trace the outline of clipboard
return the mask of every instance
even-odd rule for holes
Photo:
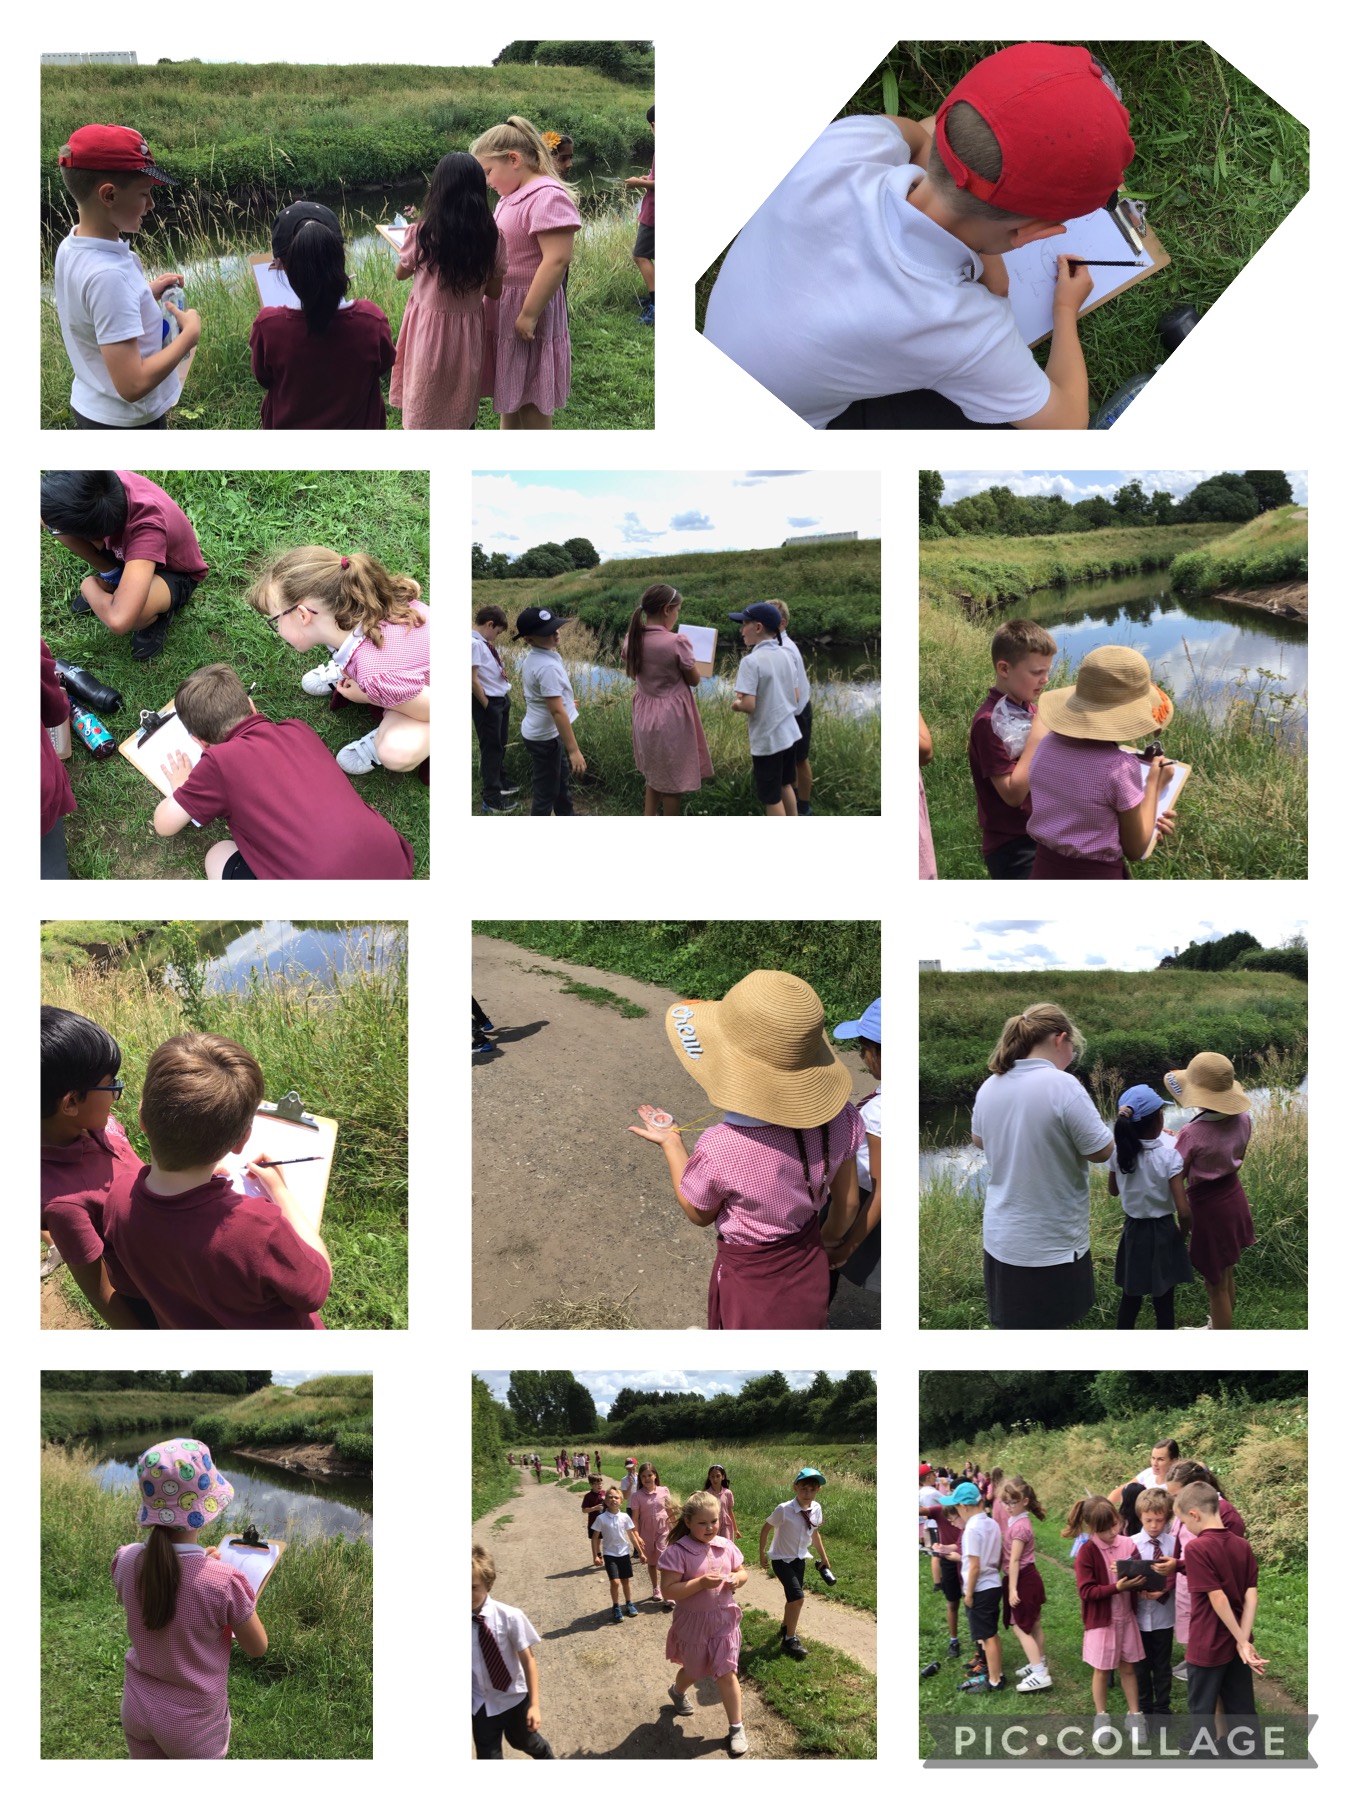
[[[378,234],[383,237],[401,256],[404,249],[408,232],[412,229],[411,224],[399,224],[387,225],[378,222],[375,228]]]
[[[677,634],[689,640],[694,651],[694,666],[701,677],[706,679],[714,674],[718,640],[717,627],[680,624],[677,628]]]
[[[250,254],[247,259],[259,293],[259,306],[280,305],[299,310],[302,303],[291,286],[284,270],[270,267],[274,259],[270,252]]]
[[[1094,290],[1077,314],[1080,320],[1106,302],[1170,264],[1171,259],[1150,224],[1144,223],[1142,231],[1133,231],[1115,212],[1103,210],[1067,222],[1065,236],[1039,240],[1004,256],[1010,283],[1010,297],[1023,337],[1032,348],[1050,338],[1053,324],[1045,316],[1051,313],[1058,255],[1072,255],[1091,261],[1094,255],[1111,259],[1137,255],[1145,259],[1142,267],[1094,270]]]
[[[1173,808],[1191,772],[1192,766],[1173,760],[1158,798],[1158,813],[1161,814]],[[1158,834],[1156,829],[1141,860],[1146,860],[1151,856],[1158,841]],[[1147,771],[1148,763],[1143,757],[1139,757],[1140,765]],[[1129,753],[1138,757],[1138,753],[1127,746],[1123,746]]]
[[[267,1198],[265,1189],[247,1174],[247,1163],[261,1159],[315,1158],[289,1165],[283,1171],[287,1187],[306,1220],[316,1232],[321,1225],[338,1131],[338,1121],[306,1112],[294,1092],[275,1102],[263,1102],[255,1114],[253,1128],[243,1151],[222,1157],[219,1164],[227,1171],[236,1192],[254,1197]]]
[[[274,1539],[252,1545],[239,1536],[223,1539],[220,1545],[220,1560],[241,1573],[253,1591],[255,1600],[259,1599],[287,1546],[287,1540]]]
[[[183,751],[195,769],[204,751],[191,736],[178,718],[172,701],[155,711],[142,713],[141,721],[131,735],[118,745],[118,751],[166,797],[172,797],[174,791],[163,772],[162,764],[173,751]],[[193,827],[201,828],[194,819]]]

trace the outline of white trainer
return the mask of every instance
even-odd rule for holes
[[[340,768],[351,777],[367,774],[376,767],[382,766],[375,749],[376,731],[372,730],[363,737],[344,746],[337,752],[336,759]]]
[[[691,1715],[695,1712],[695,1708],[687,1692],[681,1692],[673,1684],[667,1689],[676,1713],[685,1716]]]
[[[330,661],[306,672],[302,677],[301,684],[304,692],[315,697],[328,697],[343,678],[343,671],[334,662]]]
[[[1048,1673],[1044,1674],[1033,1673],[1017,1684],[1016,1691],[1020,1693],[1028,1693],[1044,1691],[1050,1689],[1053,1685],[1052,1680]]]
[[[728,1752],[731,1757],[737,1757],[745,1755],[748,1750],[748,1738],[743,1723],[731,1726],[729,1735]]]

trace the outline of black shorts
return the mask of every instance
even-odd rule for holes
[[[959,1602],[962,1597],[962,1588],[959,1562],[951,1559],[942,1558],[938,1560],[939,1584],[946,1600],[950,1602]]]
[[[753,776],[757,798],[765,806],[781,803],[783,786],[796,786],[796,743],[784,750],[760,755],[752,755]]]
[[[170,615],[175,614],[186,604],[199,584],[196,578],[179,571],[163,568],[156,571],[164,580],[169,590],[171,598]]]
[[[812,733],[813,711],[812,702],[808,700],[806,704],[795,717],[801,734],[799,741],[791,747],[795,765],[809,760]]]
[[[998,1635],[999,1615],[1002,1598],[1001,1585],[977,1590],[966,1610],[972,1638],[977,1642],[983,1642]]]
[[[156,430],[167,429],[167,412],[150,421],[134,426],[115,426],[91,419],[81,414],[71,405],[69,409],[73,428],[87,430],[116,430],[147,429]]]
[[[1209,1717],[1215,1714],[1216,1704],[1221,1702],[1227,1715],[1249,1717],[1256,1712],[1251,1668],[1235,1656],[1230,1662],[1212,1667],[1187,1664],[1186,1698],[1188,1715]]]
[[[638,224],[632,255],[636,258],[654,260],[655,255],[654,240],[654,223]]]
[[[606,1572],[611,1580],[631,1580],[633,1572],[631,1554],[627,1553],[619,1556],[604,1555],[604,1564]]]
[[[801,1600],[804,1596],[803,1580],[805,1567],[805,1558],[797,1558],[790,1560],[773,1559],[771,1565],[774,1576],[780,1581],[784,1589],[786,1600],[790,1602]]]
[[[253,880],[257,878],[237,848],[231,855],[222,869],[221,880]]]
[[[1094,1305],[1095,1291],[1091,1254],[1087,1250],[1073,1262],[1039,1267],[1026,1267],[1000,1262],[985,1250],[983,1259],[987,1308],[992,1326],[998,1330],[1067,1328],[1088,1314]]]

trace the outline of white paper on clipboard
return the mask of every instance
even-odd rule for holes
[[[710,676],[714,671],[718,637],[717,629],[713,627],[681,623],[677,628],[677,633],[690,641],[695,663],[701,675]]]
[[[285,1546],[282,1541],[274,1541],[264,1546],[253,1547],[237,1541],[225,1540],[220,1545],[220,1560],[243,1575],[256,1597],[275,1567]]]
[[[248,1164],[262,1159],[281,1161],[287,1165],[280,1171],[297,1206],[315,1231],[321,1224],[337,1135],[337,1121],[319,1117],[314,1128],[266,1114],[256,1114],[249,1139],[242,1152],[221,1157],[218,1165],[226,1169],[236,1192],[256,1197],[266,1197],[266,1190],[246,1173]],[[290,1160],[297,1158],[315,1159],[298,1162]]]
[[[1191,772],[1191,765],[1173,760],[1167,767],[1157,803],[1156,816],[1160,817],[1173,808]],[[1158,843],[1158,834],[1156,828],[1142,859],[1147,861]],[[1141,767],[1146,777],[1149,767],[1149,759],[1138,756]],[[1131,755],[1139,755],[1128,746],[1123,746]]]
[[[267,253],[258,253],[250,256],[249,261],[260,298],[260,306],[278,305],[300,310],[302,302],[291,286],[284,270],[270,266],[274,259]]]
[[[139,741],[141,733],[140,726],[118,746],[119,752],[166,797],[172,797],[174,790],[164,773],[162,765],[174,751],[185,753],[194,769],[203,754],[203,748],[189,734],[170,704],[160,709],[160,716],[166,720],[142,745]],[[199,828],[199,821],[192,820],[194,827]]]
[[[1098,265],[1091,269],[1093,287],[1083,307],[1093,307],[1155,266],[1155,259],[1148,248],[1141,249],[1129,267],[1108,267],[1103,264],[1130,259],[1130,247],[1107,211],[1100,210],[1067,223],[1064,236],[1039,240],[1004,254],[1004,264],[1009,280],[1009,296],[1022,339],[1033,345],[1049,334],[1053,327],[1053,299],[1058,273],[1058,256],[1072,252],[1072,256]]]

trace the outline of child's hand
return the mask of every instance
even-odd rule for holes
[[[1117,1592],[1125,1592],[1132,1591],[1144,1585],[1145,1578],[1142,1576],[1120,1577],[1115,1584]]]
[[[1169,810],[1158,816],[1155,822],[1155,828],[1160,838],[1169,838],[1175,834],[1177,816],[1175,810]]]
[[[1165,1576],[1171,1574],[1176,1568],[1178,1560],[1174,1557],[1154,1557],[1153,1562],[1154,1569]]]
[[[649,1104],[643,1104],[637,1109],[643,1122],[642,1126],[632,1126],[628,1128],[632,1133],[650,1141],[661,1144],[671,1141],[680,1141],[680,1133],[677,1125],[673,1122],[669,1125],[654,1125],[653,1120],[658,1116],[658,1111]]]
[[[335,691],[342,697],[350,701],[370,704],[369,698],[356,682],[344,675],[337,685]]]
[[[1192,1227],[1192,1216],[1190,1211],[1178,1212],[1177,1218],[1178,1228],[1184,1241],[1189,1237]]]
[[[266,1191],[268,1198],[277,1203],[291,1199],[282,1170],[267,1163],[251,1162],[247,1165],[247,1173]]]
[[[521,341],[530,342],[535,341],[536,322],[523,312],[517,316],[514,326],[516,335]]]
[[[540,1729],[541,1719],[540,1707],[536,1704],[527,1707],[527,1731],[536,1732]]]
[[[161,766],[162,772],[170,785],[171,789],[175,789],[185,781],[192,772],[192,764],[185,752],[179,750],[171,753],[168,758]]]
[[[586,771],[587,765],[582,753],[579,748],[568,752],[569,763],[572,773],[578,776],[583,775]]]
[[[1248,1641],[1238,1644],[1238,1655],[1241,1660],[1259,1673],[1264,1672],[1267,1666],[1267,1659],[1261,1657],[1256,1653],[1252,1644]]]
[[[151,291],[156,301],[160,301],[166,292],[175,287],[181,287],[185,286],[183,276],[177,272],[160,276],[150,282]]]
[[[221,1554],[220,1545],[205,1546],[205,1553],[208,1558],[219,1558]]]
[[[1008,1597],[1010,1608],[1016,1608],[1019,1603],[1018,1591],[1010,1584]]]
[[[1075,269],[1069,256],[1061,255],[1057,257],[1057,281],[1053,298],[1053,307],[1056,312],[1067,311],[1077,314],[1092,292],[1094,284],[1088,268],[1084,263],[1078,263]]]
[[[593,1559],[593,1564],[598,1567],[603,1566],[603,1557],[600,1555],[596,1555]]]
[[[181,339],[185,339],[190,345],[194,345],[199,341],[201,333],[201,320],[199,312],[195,309],[181,309],[169,301],[163,301],[163,308],[178,323]]]

